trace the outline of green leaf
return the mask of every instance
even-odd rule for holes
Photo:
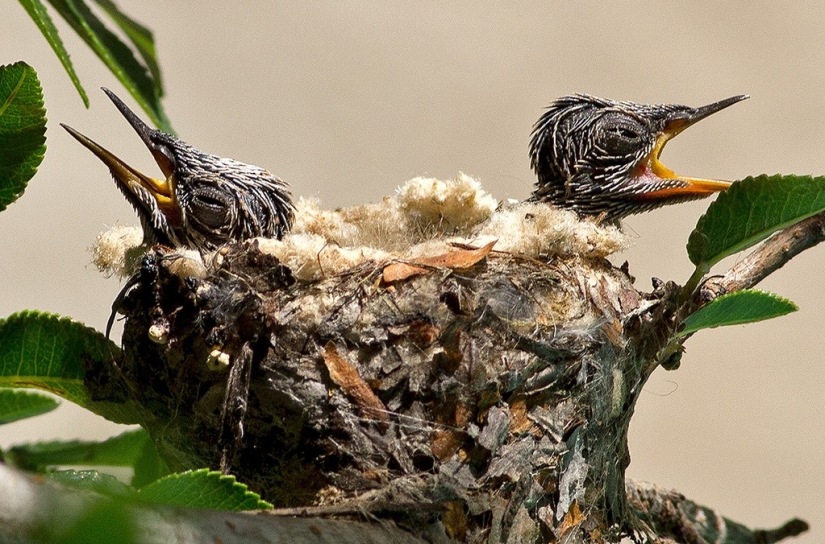
[[[21,61],[12,65],[0,66],[0,212],[21,196],[28,182],[35,174],[45,152],[46,113],[43,104],[42,90],[34,69]]]
[[[130,93],[158,128],[167,132],[173,132],[160,100],[162,92],[158,83],[153,80],[146,68],[135,57],[131,49],[106,27],[83,0],[48,0],[52,5],[78,34],[95,52],[98,56]]]
[[[80,519],[74,522],[68,530],[64,529],[67,523],[66,516],[55,515],[55,522],[48,527],[46,537],[35,541],[42,542],[49,542],[53,544],[103,544],[144,542],[150,539],[145,535],[139,535],[133,515],[126,501],[114,499],[100,502],[92,508],[82,513]]]
[[[169,468],[159,455],[157,450],[153,442],[147,434],[144,443],[140,448],[137,456],[133,464],[134,473],[132,478],[131,485],[136,488],[141,488],[162,477],[170,474]]]
[[[110,0],[94,0],[121,29],[129,39],[147,67],[156,86],[159,96],[164,94],[161,74],[157,59],[153,34],[149,29],[122,12],[115,3]]]
[[[7,423],[39,415],[50,411],[56,408],[60,404],[53,397],[40,394],[8,389],[0,389],[0,424]]]
[[[701,274],[706,273],[711,267],[722,259],[757,243],[779,230],[825,210],[825,177],[766,175],[751,177],[735,183],[718,197],[699,220],[695,229],[690,236],[687,248],[689,256]]]
[[[129,403],[122,404],[91,399],[84,385],[85,369],[112,364],[112,356],[119,353],[119,348],[101,334],[80,323],[55,315],[25,310],[0,321],[0,387],[33,388],[48,391],[88,409],[115,422],[127,424],[140,423],[138,410]]]
[[[131,467],[135,470],[131,484],[136,487],[142,487],[168,474],[169,470],[160,458],[148,433],[142,429],[134,429],[101,442],[79,441],[55,441],[27,444],[11,447],[6,453],[6,462],[15,467],[35,472],[41,472],[51,466],[82,465],[94,465]]]
[[[272,508],[272,505],[260,499],[258,494],[248,491],[247,486],[236,481],[234,477],[204,469],[169,475],[146,486],[137,493],[137,499],[148,503],[233,511]]]
[[[684,320],[684,329],[678,333],[682,336],[693,333],[702,329],[755,322],[781,316],[798,310],[797,306],[791,301],[771,293],[750,289],[721,296],[701,308]]]
[[[72,470],[49,471],[45,476],[50,480],[59,483],[62,485],[76,489],[92,491],[111,496],[128,496],[132,491],[130,488],[111,475],[99,472],[95,470],[84,470],[80,471]]]
[[[68,441],[59,440],[20,445],[9,448],[7,455],[10,464],[23,469],[33,471],[40,471],[49,466],[72,465],[92,465],[134,467],[145,453],[144,449],[147,443],[153,447],[152,442],[147,432],[141,428],[125,432],[101,442],[72,440]]]
[[[53,23],[45,7],[40,0],[19,0],[21,4],[40,30],[54,51],[81,97],[85,106],[89,108],[89,99],[77,76],[68,53],[65,48],[56,28]]]

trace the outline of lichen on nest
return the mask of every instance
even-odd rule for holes
[[[260,240],[260,250],[275,256],[290,268],[299,280],[312,281],[347,270],[367,261],[384,262],[394,258],[410,260],[442,254],[449,251],[452,244],[482,246],[495,240],[494,250],[541,258],[579,256],[589,258],[603,257],[630,247],[630,238],[614,225],[602,225],[590,219],[581,219],[572,211],[559,209],[544,203],[499,203],[472,177],[462,173],[450,180],[420,177],[413,178],[398,188],[395,195],[385,197],[379,202],[329,210],[321,209],[319,199],[300,197],[296,203],[295,223],[290,233],[281,240]],[[141,252],[135,250],[142,238],[139,229],[119,226],[101,234],[93,247],[94,265],[108,275],[128,276],[132,273]]]

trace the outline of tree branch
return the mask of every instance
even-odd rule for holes
[[[723,276],[710,279],[701,290],[701,300],[706,301],[711,300],[722,294],[752,287],[777,270],[798,254],[816,245],[825,240],[825,213],[820,213],[787,228],[777,233],[727,271]]]
[[[645,524],[656,533],[661,542],[688,542],[692,543],[715,542],[727,544],[773,544],[787,538],[798,535],[808,530],[808,524],[802,520],[794,518],[776,529],[752,529],[721,516],[714,510],[691,501],[679,492],[663,488],[649,483],[628,481],[627,486],[628,499],[631,507]]]

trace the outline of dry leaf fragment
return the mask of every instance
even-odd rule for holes
[[[533,425],[533,423],[527,416],[527,407],[524,397],[518,397],[510,402],[509,408],[510,410],[511,423],[510,432],[516,434],[529,431]]]
[[[445,504],[445,509],[441,516],[441,520],[444,526],[445,531],[450,538],[460,541],[464,541],[467,533],[468,525],[468,520],[462,503],[458,501],[453,501]]]
[[[417,320],[410,323],[407,331],[407,335],[418,348],[425,349],[433,345],[438,339],[441,332],[439,328],[423,320]]]
[[[450,459],[462,444],[464,437],[458,432],[451,430],[440,430],[434,432],[431,436],[430,444],[431,452],[439,461],[444,462]]]
[[[567,513],[565,515],[560,530],[560,534],[563,536],[570,530],[578,526],[587,519],[586,518],[581,511],[577,501],[574,501]]]
[[[472,249],[457,249],[444,254],[416,259],[412,262],[392,262],[383,268],[383,280],[385,284],[404,280],[414,276],[428,273],[433,268],[442,268],[463,269],[472,267],[488,255],[497,241],[494,240],[480,248]]]
[[[349,397],[351,401],[359,407],[362,416],[372,418],[384,422],[388,421],[387,408],[362,378],[354,367],[340,355],[334,342],[330,341],[325,345],[323,356],[325,364],[334,383],[343,389],[344,393]]]
[[[424,268],[407,263],[401,262],[392,262],[384,267],[382,277],[382,279],[385,284],[389,284],[407,279],[411,277],[428,273],[430,269]]]
[[[445,267],[459,269],[468,268],[476,264],[488,255],[496,242],[495,239],[481,248],[473,249],[457,249],[448,253],[431,257],[418,259],[415,261],[419,264],[432,267]]]

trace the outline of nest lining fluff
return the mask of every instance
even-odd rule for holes
[[[574,212],[543,203],[498,203],[473,177],[460,173],[456,178],[448,180],[419,177],[413,178],[398,188],[394,196],[388,196],[377,202],[330,210],[321,208],[319,199],[300,197],[296,203],[295,222],[290,233],[281,240],[259,239],[261,251],[275,256],[290,268],[299,280],[312,281],[347,270],[367,261],[387,261],[395,258],[411,260],[447,253],[455,243],[480,247],[495,240],[494,250],[538,258],[582,256],[588,258],[602,257],[629,248],[630,237],[614,225],[601,225],[590,219],[580,219]],[[132,273],[143,251],[141,227],[116,226],[99,235],[92,248],[94,265],[105,274],[125,277]]]

